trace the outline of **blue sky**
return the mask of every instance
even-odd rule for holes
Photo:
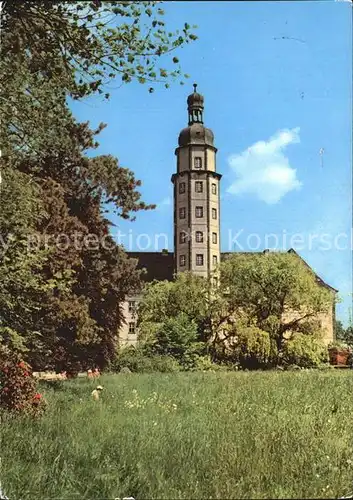
[[[168,90],[158,86],[153,94],[148,94],[146,86],[134,83],[122,86],[115,84],[108,104],[96,99],[73,105],[72,109],[79,120],[90,120],[92,127],[103,121],[109,125],[100,136],[100,146],[97,153],[117,156],[121,165],[129,167],[143,183],[141,190],[145,202],[158,204],[157,210],[138,214],[135,223],[113,219],[119,230],[129,236],[121,239],[128,250],[138,250],[137,237],[143,233],[149,234],[150,244],[147,248],[148,238],[140,239],[140,249],[154,251],[167,246],[163,237],[155,247],[154,234],[165,233],[169,250],[173,249],[172,191],[171,176],[176,168],[174,152],[180,130],[187,125],[186,99],[195,81],[205,98],[205,125],[213,130],[217,149],[217,170],[224,175],[221,182],[221,245],[223,251],[294,247],[322,278],[339,290],[343,302],[337,306],[338,317],[347,323],[352,302],[351,226],[352,218],[351,141],[352,136],[351,55],[352,25],[350,3],[328,1],[274,2],[165,2],[166,22],[173,28],[183,27],[184,22],[198,25],[196,32],[199,39],[178,52],[183,71],[191,76],[184,86],[173,84]]]

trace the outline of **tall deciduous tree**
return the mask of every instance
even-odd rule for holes
[[[0,70],[2,84],[1,119],[3,145],[8,155],[33,155],[38,161],[52,151],[69,148],[72,117],[65,104],[68,96],[74,99],[79,99],[96,94],[108,99],[107,85],[118,77],[123,84],[135,79],[141,83],[163,83],[168,87],[170,79],[183,80],[178,58],[173,54],[176,49],[196,38],[187,22],[180,30],[172,31],[165,26],[164,13],[159,2],[126,2],[122,1],[104,2],[99,1],[55,2],[48,0],[22,2],[7,0],[2,3],[2,36]]]
[[[135,267],[109,235],[109,223],[105,216],[107,202],[120,217],[133,218],[135,212],[154,207],[143,202],[137,189],[140,183],[129,169],[120,166],[117,159],[109,155],[89,158],[86,152],[97,147],[97,136],[105,125],[100,125],[97,130],[91,130],[88,123],[77,123],[67,104],[67,98],[80,99],[97,94],[109,98],[106,87],[110,80],[120,76],[122,82],[130,82],[134,77],[142,84],[148,81],[168,84],[171,79],[181,77],[177,56],[171,57],[172,68],[160,66],[159,61],[165,61],[168,54],[195,37],[186,23],[180,33],[169,32],[164,25],[163,12],[158,2],[72,2],[31,1],[24,3],[8,0],[2,4],[2,36],[0,70],[3,87],[0,101],[3,183],[11,190],[1,195],[1,209],[16,192],[9,181],[10,168],[32,183],[35,195],[41,202],[43,217],[35,216],[32,233],[21,232],[21,237],[28,241],[28,236],[38,242],[27,256],[17,255],[26,272],[18,281],[15,269],[6,262],[2,273],[23,287],[21,297],[28,301],[31,314],[19,316],[23,333],[34,323],[41,334],[42,342],[40,350],[32,336],[27,336],[26,341],[30,348],[30,360],[37,365],[51,363],[58,366],[71,360],[73,365],[81,362],[105,364],[113,354],[118,329],[122,323],[121,303],[127,293],[139,286],[139,275]],[[39,301],[34,294],[37,284],[27,279],[34,265],[38,286],[45,286]],[[0,222],[1,235],[16,231],[5,219]],[[2,325],[8,329],[14,316],[1,312]],[[98,243],[93,249],[84,238],[93,236]],[[63,249],[58,238],[63,235],[70,245]],[[6,290],[11,300],[15,289],[8,286]],[[26,258],[39,260],[26,267]],[[23,196],[19,202],[19,211],[24,201]],[[28,288],[32,282],[33,290],[29,293]]]
[[[314,274],[296,254],[271,252],[264,254],[242,254],[230,256],[221,266],[221,278],[222,286],[227,295],[228,309],[231,314],[238,311],[247,318],[250,323],[270,333],[276,341],[278,349],[281,349],[286,333],[293,331],[302,331],[307,334],[309,328],[312,329],[319,313],[327,312],[335,299],[330,291],[318,283]]]
[[[258,339],[267,337],[272,353],[281,352],[285,339],[298,332],[305,334],[319,334],[317,315],[328,310],[334,299],[331,292],[318,283],[314,274],[297,255],[288,253],[276,253],[260,254],[234,254],[220,264],[220,286],[212,289],[208,280],[186,273],[179,274],[173,282],[157,282],[147,285],[139,310],[140,337],[142,342],[156,342],[164,324],[171,318],[175,318],[182,314],[198,325],[198,341],[208,342],[218,352],[225,352],[223,347],[238,349],[240,341],[246,346],[258,341],[249,334],[256,333]]]

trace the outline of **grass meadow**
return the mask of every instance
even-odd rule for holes
[[[56,390],[42,387],[48,406],[46,414],[38,420],[1,418],[1,469],[0,478],[4,491],[10,500],[45,499],[110,499],[127,496],[137,499],[278,498],[336,498],[349,494],[353,489],[353,371],[322,371],[149,374],[104,375],[97,381],[105,387],[100,402],[91,400],[90,393],[97,382],[84,379],[64,382],[62,389]]]

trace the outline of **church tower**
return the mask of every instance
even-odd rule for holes
[[[203,125],[204,98],[195,90],[198,85],[194,84],[194,92],[187,98],[188,114],[188,126],[179,133],[178,146],[175,152],[177,159],[177,172],[171,177],[174,185],[174,258],[175,272],[190,271],[200,276],[208,277],[220,262],[220,207],[219,186],[221,175],[216,172],[216,154],[217,150],[214,145],[214,136],[212,131]]]

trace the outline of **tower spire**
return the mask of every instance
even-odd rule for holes
[[[194,88],[194,92],[188,96],[187,102],[188,108],[188,124],[189,126],[195,123],[199,123],[203,124],[204,97],[197,92],[197,83],[192,84]]]

